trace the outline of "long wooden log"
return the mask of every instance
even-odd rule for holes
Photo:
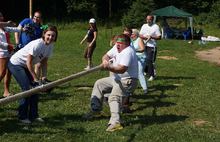
[[[96,71],[101,69],[101,65],[94,67],[88,70],[79,72],[75,74],[73,74],[64,78],[60,79],[57,80],[44,85],[39,86],[35,88],[22,92],[16,94],[11,96],[9,96],[5,98],[0,99],[0,105],[8,104],[9,103],[17,100],[23,98],[27,97],[32,95],[46,90],[57,86],[63,84],[76,78],[78,78],[85,75]]]

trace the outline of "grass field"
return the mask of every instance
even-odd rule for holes
[[[39,109],[40,116],[44,118],[46,122],[42,124],[40,123],[33,123],[30,125],[24,125],[18,122],[16,115],[18,103],[14,102],[0,107],[0,142],[60,142],[79,141],[110,142],[114,141],[127,142],[216,142],[220,142],[220,97],[219,92],[220,80],[220,68],[213,64],[198,60],[195,56],[195,50],[205,50],[219,46],[219,43],[208,43],[204,45],[199,45],[197,40],[190,44],[186,41],[180,40],[162,40],[158,42],[159,49],[158,56],[169,56],[176,57],[176,60],[171,60],[157,59],[157,77],[155,81],[148,83],[149,89],[149,94],[145,97],[139,85],[133,96],[132,113],[130,114],[122,114],[122,118],[125,126],[123,130],[111,133],[105,131],[109,118],[109,109],[107,105],[104,105],[104,112],[107,116],[90,121],[83,120],[82,117],[89,109],[89,101],[94,81],[109,74],[105,71],[99,71],[82,77],[55,88],[51,94],[42,93],[40,98]],[[86,32],[87,26],[78,24],[71,26],[60,26],[59,36],[55,47],[53,57],[49,60],[48,78],[51,80],[56,80],[81,71],[86,65],[86,61],[83,57],[84,46],[78,44]],[[99,28],[99,34],[97,46],[94,55],[94,64],[98,65],[102,56],[109,48],[109,40],[112,34],[120,33],[122,28],[107,29],[103,28]],[[13,78],[11,85],[11,90],[15,93],[19,92],[20,90]],[[1,84],[0,91],[3,94],[3,87]],[[89,89],[80,89],[85,86]]]

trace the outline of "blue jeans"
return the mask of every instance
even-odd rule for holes
[[[146,64],[146,59],[144,58],[138,58],[138,77],[140,84],[143,89],[143,90],[147,90],[147,83],[144,75],[144,71]]]
[[[29,97],[23,98],[20,101],[19,99],[18,117],[20,119],[26,119],[33,120],[38,117],[39,117],[38,112],[38,104],[39,96],[36,94],[34,94]],[[24,91],[28,90],[32,88],[32,84],[33,80],[32,76],[28,70],[27,68],[17,65],[13,65],[9,60],[8,66],[9,70],[14,77],[17,82],[23,91]]]

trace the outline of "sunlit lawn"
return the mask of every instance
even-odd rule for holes
[[[122,113],[123,125],[125,126],[123,130],[111,133],[105,131],[109,118],[109,110],[108,106],[104,104],[104,112],[107,116],[90,121],[84,121],[81,116],[89,110],[89,101],[92,87],[95,81],[100,78],[108,75],[107,71],[99,71],[87,75],[57,87],[49,94],[42,93],[39,105],[39,114],[47,121],[43,124],[35,123],[26,126],[18,122],[16,115],[17,111],[18,102],[14,102],[0,107],[0,141],[8,142],[17,141],[15,142],[32,141],[51,141],[55,142],[66,141],[92,141],[96,142],[101,141],[115,141],[172,142],[216,142],[220,141],[220,97],[219,92],[220,80],[220,68],[213,64],[198,60],[195,56],[195,50],[203,50],[219,46],[219,43],[208,43],[205,45],[199,45],[197,40],[190,44],[186,41],[180,40],[161,40],[158,45],[159,49],[158,56],[169,56],[177,58],[171,60],[157,59],[157,78],[152,82],[148,82],[149,88],[149,94],[144,96],[139,84],[139,86],[132,97],[133,103],[131,107],[132,113],[127,115]],[[52,80],[56,80],[81,71],[86,65],[86,61],[83,57],[83,52],[85,47],[79,44],[80,41],[86,32],[87,26],[85,25],[75,24],[77,25],[67,28],[61,27],[53,56],[49,62],[48,78]],[[99,28],[99,36],[97,46],[94,55],[94,64],[99,65],[102,56],[109,48],[109,40],[112,34],[119,33],[123,30],[119,28],[108,29],[104,28]],[[11,90],[15,93],[20,91],[16,83],[13,78],[11,85]],[[1,93],[4,86],[1,85]]]

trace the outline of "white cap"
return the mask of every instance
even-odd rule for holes
[[[96,20],[93,18],[92,17],[89,21],[89,23],[96,23]]]

